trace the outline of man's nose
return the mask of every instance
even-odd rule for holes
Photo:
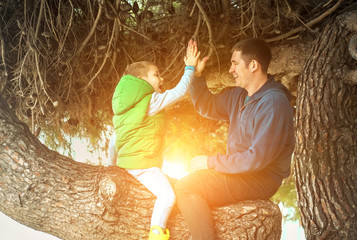
[[[233,65],[231,65],[229,71],[229,73],[233,73],[234,71]]]

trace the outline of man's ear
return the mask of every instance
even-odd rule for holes
[[[257,70],[258,70],[259,66],[260,67],[259,63],[255,60],[254,59],[250,62],[249,66],[249,69],[253,72]]]

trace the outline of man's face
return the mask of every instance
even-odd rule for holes
[[[229,70],[229,71],[233,76],[235,80],[236,86],[241,87],[246,89],[250,81],[250,73],[249,65],[247,66],[244,61],[241,57],[241,52],[239,51],[234,51],[231,58],[231,66]]]
[[[151,65],[150,67],[149,65],[149,70],[146,77],[143,77],[143,79],[150,83],[153,88],[154,88],[155,92],[163,93],[161,92],[163,92],[162,87],[163,87],[163,83],[164,79],[162,78],[161,77],[159,71],[157,67],[153,65]]]

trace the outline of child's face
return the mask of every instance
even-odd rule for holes
[[[164,79],[162,78],[161,77],[159,71],[157,67],[153,65],[151,65],[150,67],[149,65],[149,70],[146,77],[142,77],[142,79],[146,80],[147,82],[151,84],[155,91],[161,93],[163,92],[162,87],[163,87],[163,83]]]

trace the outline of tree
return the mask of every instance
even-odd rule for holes
[[[357,126],[356,122],[357,116],[357,56],[356,52],[357,46],[357,9],[354,10],[339,16],[324,27],[321,33],[315,41],[311,53],[307,60],[299,81],[296,118],[297,142],[295,153],[295,172],[300,212],[302,217],[302,223],[308,239],[357,239],[357,210],[356,206],[357,194],[357,168]]]

